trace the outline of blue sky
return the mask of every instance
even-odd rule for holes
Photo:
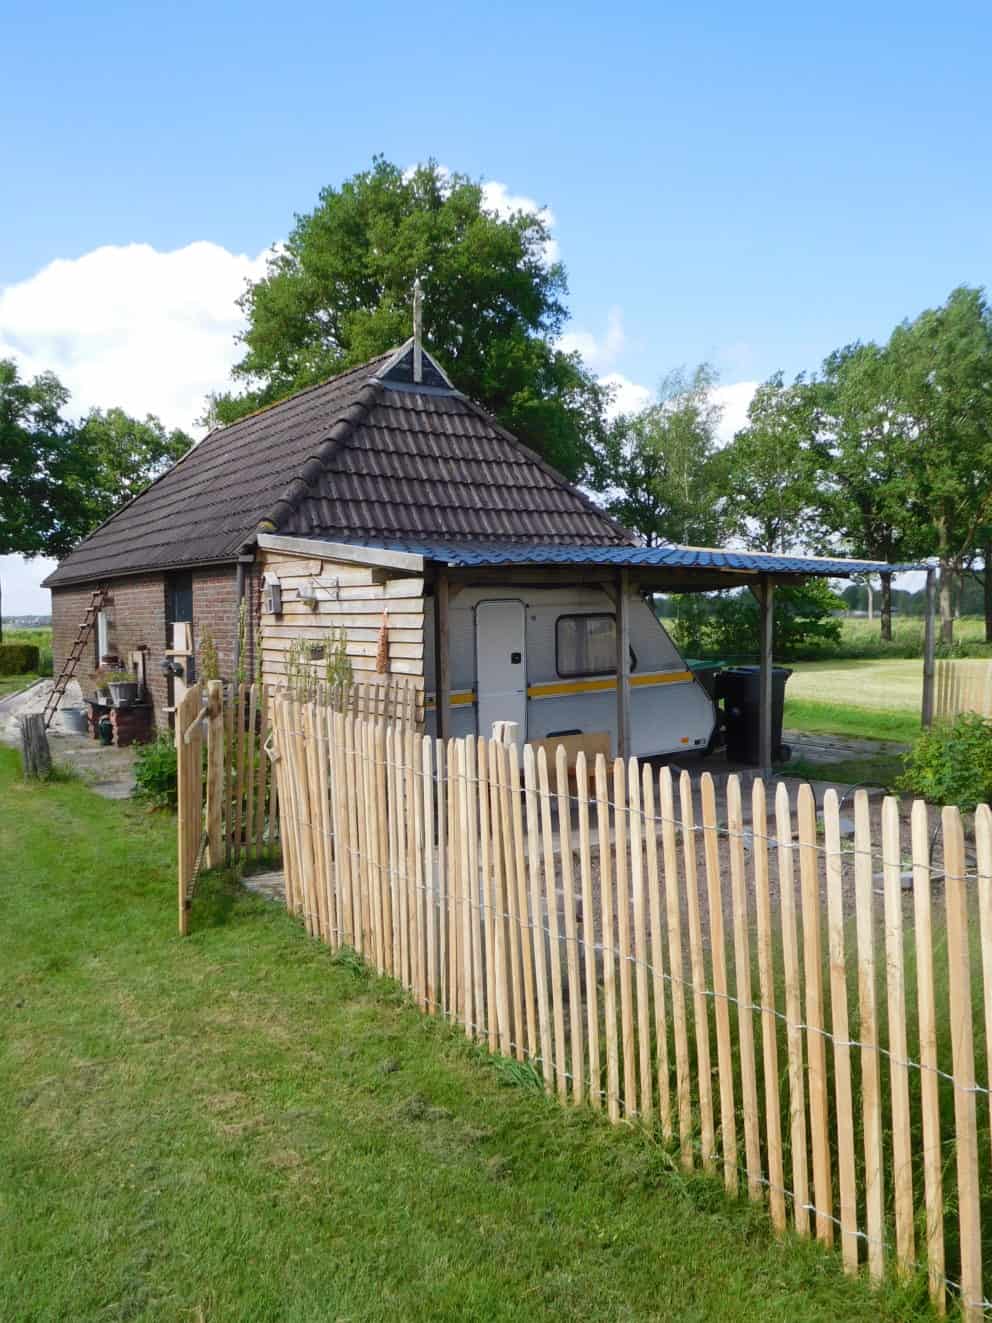
[[[223,381],[237,320],[232,296],[324,184],[338,182],[381,152],[403,166],[429,156],[553,209],[555,236],[571,282],[572,330],[598,370],[648,389],[672,366],[710,359],[728,386],[815,367],[827,351],[851,339],[884,336],[896,321],[940,300],[958,283],[987,284],[992,266],[992,117],[988,87],[992,8],[986,4],[660,4],[471,6],[381,3],[375,6],[220,4],[45,6],[3,0],[4,68],[4,204],[0,208],[0,352],[19,355],[27,371],[50,365],[71,384],[78,405],[121,403],[190,423],[190,400]]]

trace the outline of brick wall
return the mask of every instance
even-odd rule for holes
[[[130,652],[146,645],[148,682],[158,727],[167,727],[168,683],[160,668],[168,645],[166,620],[167,576],[159,573],[111,580],[109,648],[126,662]],[[233,678],[237,619],[234,566],[227,566],[193,571],[193,647],[198,652],[204,629],[209,629],[217,649],[221,678]],[[52,590],[53,660],[56,674],[74,642],[95,584]],[[245,668],[246,678],[251,678],[260,598],[260,577],[246,565],[246,593],[252,608]],[[95,628],[75,674],[84,683],[97,664]]]

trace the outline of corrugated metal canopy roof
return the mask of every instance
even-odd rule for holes
[[[919,569],[924,566],[873,561],[667,545],[658,547],[591,545],[587,546],[535,541],[514,543],[397,540],[377,542],[355,540],[354,544],[414,554],[453,568],[474,568],[504,566],[595,566],[758,573],[805,576],[838,577]]]

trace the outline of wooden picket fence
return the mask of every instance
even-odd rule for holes
[[[175,712],[175,735],[177,751],[179,931],[185,936],[193,892],[200,869],[276,857],[278,827],[278,793],[264,749],[269,737],[268,700],[262,685],[242,683],[225,688],[219,680],[190,687]]]
[[[186,936],[193,892],[200,869],[278,858],[279,786],[272,774],[267,749],[270,734],[268,693],[262,684],[227,685],[213,681],[188,688],[176,711],[179,932]],[[415,729],[423,727],[424,701],[422,684],[407,678],[384,675],[339,687],[330,687],[306,675],[301,686],[309,702],[325,710],[353,713],[362,719],[381,720]]]
[[[960,660],[940,659],[935,663],[935,718],[939,720],[951,720],[961,713],[974,713],[992,719],[992,661],[977,659]]]
[[[730,775],[721,794],[713,778],[600,758],[590,768],[581,753],[571,777],[563,750],[550,767],[544,750],[478,739],[436,741],[407,726],[365,720],[282,694],[270,701],[288,905],[315,938],[357,950],[379,970],[400,980],[425,1012],[445,1016],[492,1050],[531,1064],[560,1100],[604,1109],[610,1121],[651,1125],[676,1148],[682,1167],[721,1173],[728,1191],[767,1201],[774,1228],[839,1243],[846,1271],[926,1273],[935,1306],[943,1312],[950,1287],[968,1320],[984,1316],[980,1199],[987,1190],[989,1123],[976,1074],[975,1038],[992,1063],[992,812],[980,807],[967,844],[959,810],[944,808],[935,831],[922,801],[905,818],[898,800],[855,793],[848,824],[836,791],[828,790],[819,813],[810,787],[751,785],[748,811],[740,778]]]

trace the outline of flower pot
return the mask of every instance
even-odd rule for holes
[[[136,702],[138,694],[138,682],[110,682],[109,687],[112,704],[116,707],[122,707]]]

